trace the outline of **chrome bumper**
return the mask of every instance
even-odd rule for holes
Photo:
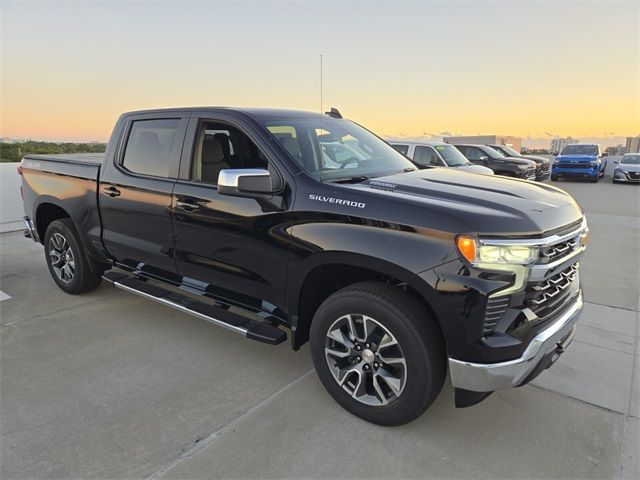
[[[23,219],[26,228],[28,233],[29,238],[31,238],[34,242],[38,242],[38,239],[37,232],[34,225],[32,220],[28,217],[26,215]]]
[[[558,350],[562,341],[562,348],[567,346],[573,338],[576,328],[575,324],[581,315],[583,307],[582,293],[581,292],[575,302],[548,327],[533,338],[521,357],[505,362],[490,364],[473,363],[449,358],[449,367],[452,383],[454,387],[477,392],[487,392],[519,386],[524,383],[541,362]],[[557,359],[553,358],[549,365]]]

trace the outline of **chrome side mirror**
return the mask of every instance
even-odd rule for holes
[[[217,191],[221,194],[234,196],[253,197],[273,194],[273,185],[271,176],[269,171],[264,169],[224,169],[220,171],[217,184]]]

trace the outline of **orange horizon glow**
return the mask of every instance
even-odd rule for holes
[[[322,26],[338,20],[318,4],[215,4],[153,4],[153,22],[139,23],[145,6],[101,3],[40,3],[25,1],[2,4],[2,75],[0,137],[68,141],[106,141],[117,118],[122,112],[140,109],[203,105],[276,107],[316,111],[320,109],[319,54],[324,56],[324,111],[335,105],[345,116],[384,136],[435,137],[448,133],[459,135],[500,134],[541,141],[558,136],[611,139],[640,135],[639,8],[636,2],[507,4],[486,2],[443,4],[348,4],[339,10],[346,30],[330,32]],[[218,30],[208,35],[212,12],[225,21],[215,23]],[[428,25],[419,22],[420,17],[439,20]]]

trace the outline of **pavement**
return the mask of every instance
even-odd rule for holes
[[[1,457],[0,478],[510,478],[640,478],[640,366],[638,360],[640,277],[640,188],[632,185],[611,185],[610,174],[601,183],[553,182],[571,193],[585,209],[591,230],[590,245],[580,268],[587,303],[575,341],[557,363],[528,386],[496,393],[477,406],[455,410],[449,383],[432,407],[414,423],[400,427],[380,427],[364,422],[341,409],[324,390],[313,371],[308,347],[293,353],[287,343],[274,347],[254,342],[201,321],[105,285],[88,294],[70,297],[55,287],[46,268],[41,247],[13,232],[0,235],[0,291],[1,324],[0,409]]]

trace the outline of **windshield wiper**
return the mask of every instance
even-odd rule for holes
[[[331,180],[332,183],[359,183],[369,179],[370,177],[365,176],[361,175],[356,175],[354,176],[348,177]]]

